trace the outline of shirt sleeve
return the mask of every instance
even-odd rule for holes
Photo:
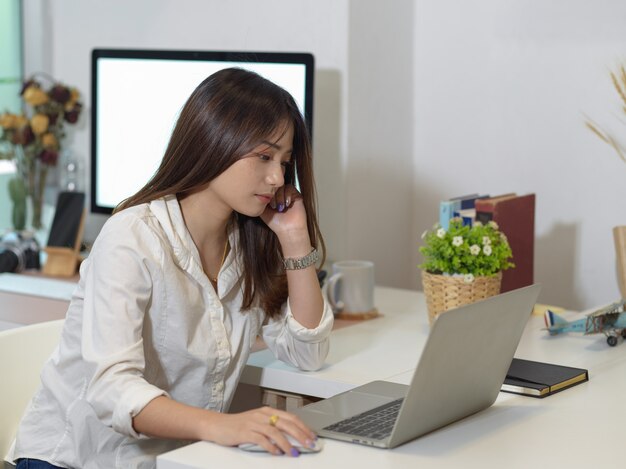
[[[113,217],[103,229],[90,255],[84,273],[84,289],[82,340],[82,355],[92,372],[86,391],[86,399],[104,424],[109,425],[117,432],[137,438],[141,436],[133,429],[132,420],[152,399],[167,393],[144,380],[145,361],[143,343],[143,332],[144,318],[149,307],[153,293],[151,273],[157,271],[162,253],[157,236],[139,219],[130,217]]]
[[[330,334],[332,330],[334,319],[332,310],[325,297],[322,317],[317,328],[309,329],[299,323],[294,317],[291,311],[289,300],[284,304],[280,315],[274,318],[270,318],[267,324],[262,327],[262,336],[268,347],[278,359],[306,371],[317,370],[321,368],[327,356],[329,350]]]

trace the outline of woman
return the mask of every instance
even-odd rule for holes
[[[265,407],[237,414],[226,413],[242,370],[258,333],[278,358],[306,370],[318,369],[327,355],[332,314],[322,297],[316,275],[317,247],[323,252],[323,242],[317,222],[310,145],[304,123],[292,97],[281,88],[252,72],[228,68],[212,75],[199,85],[183,108],[158,171],[142,190],[122,203],[104,226],[88,258],[81,264],[80,281],[69,308],[60,345],[42,371],[42,384],[20,424],[13,456],[24,467],[147,467],[154,467],[155,455],[198,439],[226,445],[255,442],[274,454],[297,454],[284,437],[288,433],[304,444],[311,445],[315,435],[294,415]],[[293,186],[297,173],[300,192]]]

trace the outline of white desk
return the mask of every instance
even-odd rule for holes
[[[426,314],[425,298],[419,292],[387,288],[377,288],[375,297],[381,317],[364,321],[359,321],[352,325],[333,331],[329,355],[323,368],[314,372],[301,372],[275,358],[268,349],[252,354],[241,378],[242,383],[293,393],[325,398],[329,397],[376,379],[385,379],[403,372],[415,366],[429,330]]]
[[[64,318],[71,298],[72,293],[76,286],[76,282],[72,280],[60,280],[28,275],[20,275],[9,273],[1,273],[0,278],[0,330],[41,322],[49,321]]]
[[[205,442],[200,442],[158,456],[157,469],[256,467],[255,469],[289,467],[318,469],[322,467],[395,468],[413,467],[454,468],[606,467],[611,468],[623,467],[624,420],[626,412],[620,401],[626,393],[626,344],[608,348],[603,335],[587,336],[574,335],[551,337],[543,330],[543,317],[531,317],[516,355],[521,358],[549,361],[589,369],[590,381],[544,399],[538,399],[502,393],[491,408],[392,450],[384,450],[325,439],[325,448],[321,453],[304,455],[296,459],[249,453]],[[380,288],[376,292],[377,306],[385,316],[333,332],[328,366],[315,373],[300,372],[273,360],[267,351],[258,352],[251,357],[244,376],[246,382],[291,392],[301,392],[324,397],[374,379],[386,379],[407,384],[429,331],[422,293]]]

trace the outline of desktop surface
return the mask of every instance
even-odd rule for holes
[[[288,467],[310,468],[329,467],[388,468],[409,467],[456,468],[600,467],[622,467],[618,449],[623,443],[623,422],[626,413],[618,404],[618,397],[626,392],[626,343],[620,342],[617,347],[608,347],[602,335],[591,336],[571,335],[551,338],[545,330],[542,316],[531,316],[516,353],[517,357],[585,368],[589,369],[590,381],[543,399],[500,393],[494,405],[483,411],[391,450],[374,448],[326,439],[324,449],[321,453],[301,455],[295,462],[291,458],[249,453],[207,442],[199,442],[158,456],[157,469],[236,467],[251,465],[258,469]],[[376,379],[407,384],[421,352],[428,330],[424,298],[420,292],[382,288],[376,288],[377,306],[385,316],[334,331],[327,366],[318,372],[302,372],[275,362],[262,351],[251,356],[247,376],[249,382],[270,384],[277,390],[282,382],[292,391],[301,385],[293,383],[303,377],[317,391],[334,382],[332,392]],[[569,319],[580,314],[564,313]]]
[[[330,350],[324,366],[318,371],[302,372],[276,359],[270,350],[264,350],[251,354],[240,380],[244,384],[260,386],[264,388],[277,389],[290,393],[307,395],[322,398],[330,397],[376,379],[384,379],[403,372],[416,364],[428,334],[429,328],[425,311],[426,305],[423,295],[413,291],[390,288],[376,288],[375,297],[380,316],[372,319],[355,321],[353,325],[333,330]]]

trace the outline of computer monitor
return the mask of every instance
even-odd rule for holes
[[[139,190],[155,172],[162,158],[178,115],[188,97],[201,81],[218,70],[230,67],[239,67],[253,71],[283,87],[292,95],[304,117],[310,132],[312,131],[314,59],[310,53],[281,53],[259,52],[131,50],[109,49],[94,49],[92,53],[91,166],[90,192],[91,213],[110,214],[116,205]]]

